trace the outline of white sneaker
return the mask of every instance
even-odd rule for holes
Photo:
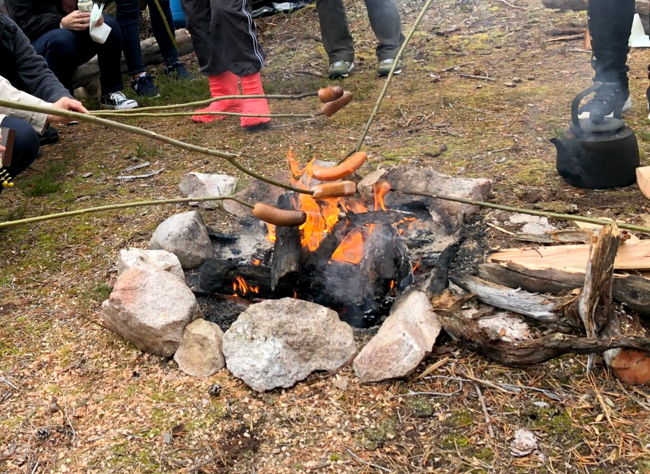
[[[100,104],[101,108],[105,109],[109,109],[120,110],[137,108],[139,104],[135,100],[127,98],[122,91],[118,91],[103,95],[100,99]]]

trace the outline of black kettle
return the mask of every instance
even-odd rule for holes
[[[585,97],[599,89],[602,83],[595,83],[594,85],[578,94],[572,102],[571,113],[572,127],[562,138],[554,138],[550,140],[557,149],[556,167],[559,174],[572,186],[591,189],[603,189],[632,185],[636,179],[636,168],[640,165],[638,144],[634,132],[620,118],[606,118],[602,124],[597,124],[588,119],[579,119],[578,113],[580,104]]]

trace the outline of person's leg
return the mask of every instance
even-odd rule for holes
[[[590,0],[588,8],[589,25],[592,47],[592,66],[595,72],[594,81],[604,83],[592,99],[581,110],[581,118],[589,118],[596,123],[601,123],[605,117],[612,114],[619,118],[623,111],[630,107],[628,81],[626,60],[629,49],[628,42],[634,15],[635,4],[634,0]]]
[[[147,0],[153,34],[160,48],[160,52],[166,65],[171,65],[178,60],[178,52],[174,43],[174,39],[169,35],[174,33],[173,21],[170,4],[169,0],[157,0],[163,12],[166,25],[154,0]],[[167,28],[168,24],[169,30]]]
[[[15,140],[12,157],[12,161],[11,165],[8,169],[9,173],[14,177],[28,167],[39,155],[39,136],[30,124],[24,120],[12,117],[5,117],[0,124],[1,127],[6,127],[15,130]]]
[[[201,73],[208,76],[211,97],[218,97],[226,95],[240,95],[238,77],[228,70],[221,60],[220,51],[217,45],[218,38],[212,32],[211,27],[219,29],[219,22],[211,26],[211,9],[210,0],[182,0],[182,5],[187,21],[187,25],[198,60]],[[214,101],[208,107],[196,110],[198,112],[241,112],[241,100],[229,100]],[[223,119],[227,116],[211,115],[196,115],[191,118],[196,122],[210,122]]]
[[[141,50],[139,36],[139,19],[140,13],[139,0],[116,0],[116,18],[122,34],[124,56],[127,64],[129,75],[136,75],[145,71],[145,67]]]
[[[365,2],[371,27],[378,41],[378,45],[376,49],[377,56],[379,61],[395,58],[404,38],[401,32],[400,15],[396,4],[394,0],[364,0]]]
[[[212,0],[211,5],[213,32],[220,50],[219,54],[229,71],[240,77],[243,95],[264,95],[260,72],[264,64],[264,54],[258,41],[250,6],[247,0]],[[241,110],[243,114],[264,115],[270,114],[268,101],[262,97],[257,99],[247,99],[243,101]],[[241,117],[241,126],[249,130],[254,130],[268,126],[271,117]]]
[[[352,62],[354,59],[354,46],[353,39],[350,32],[344,5],[342,0],[317,0],[316,5],[319,18],[320,28],[324,47],[329,59],[330,64],[337,61],[345,61]]]
[[[94,43],[89,37],[90,49],[95,49],[98,56],[98,64],[100,72],[100,81],[103,95],[123,90],[123,85],[121,73],[122,37],[120,29],[116,19],[109,15],[104,15],[104,22],[113,29],[108,38],[104,44],[100,44]]]
[[[71,31],[63,29],[56,29],[47,32],[38,38],[33,42],[33,46],[37,53],[44,57],[50,68],[65,87],[72,92],[72,78],[76,69],[80,63],[78,60],[78,35]]]

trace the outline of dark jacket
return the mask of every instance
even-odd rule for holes
[[[9,14],[16,22],[31,41],[33,41],[48,31],[59,28],[60,22],[65,15],[61,7],[61,2],[58,0],[5,0]]]
[[[13,86],[32,95],[49,102],[55,102],[63,97],[72,97],[69,92],[60,82],[48,67],[44,58],[36,53],[29,40],[17,25],[8,17],[0,14],[0,75],[10,81]]]

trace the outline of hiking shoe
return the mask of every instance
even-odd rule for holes
[[[579,119],[589,119],[596,124],[600,124],[604,122],[605,118],[621,118],[623,112],[630,110],[632,105],[628,90],[623,88],[619,83],[602,83],[601,87],[597,90],[595,96],[579,109]]]
[[[379,62],[378,69],[378,77],[385,77],[389,74],[392,67],[395,62],[395,58],[389,58],[383,60]],[[397,75],[402,72],[402,65],[400,61],[392,74]]]
[[[48,125],[39,136],[39,140],[40,146],[42,146],[57,143],[59,140],[59,136],[58,131],[54,128]]]
[[[188,80],[194,78],[193,74],[188,71],[185,66],[182,62],[177,60],[171,64],[165,67],[164,74],[178,80]]]
[[[106,109],[111,109],[118,110],[138,108],[138,104],[135,100],[127,98],[122,91],[116,91],[102,96],[100,99],[100,104],[101,108]]]
[[[137,77],[131,79],[131,86],[134,91],[140,96],[145,97],[150,97],[155,98],[160,96],[159,90],[154,82],[154,76],[151,75],[145,72],[145,73]]]
[[[328,71],[328,75],[329,79],[338,79],[343,78],[347,78],[354,68],[354,63],[351,61],[335,61],[329,65]]]

